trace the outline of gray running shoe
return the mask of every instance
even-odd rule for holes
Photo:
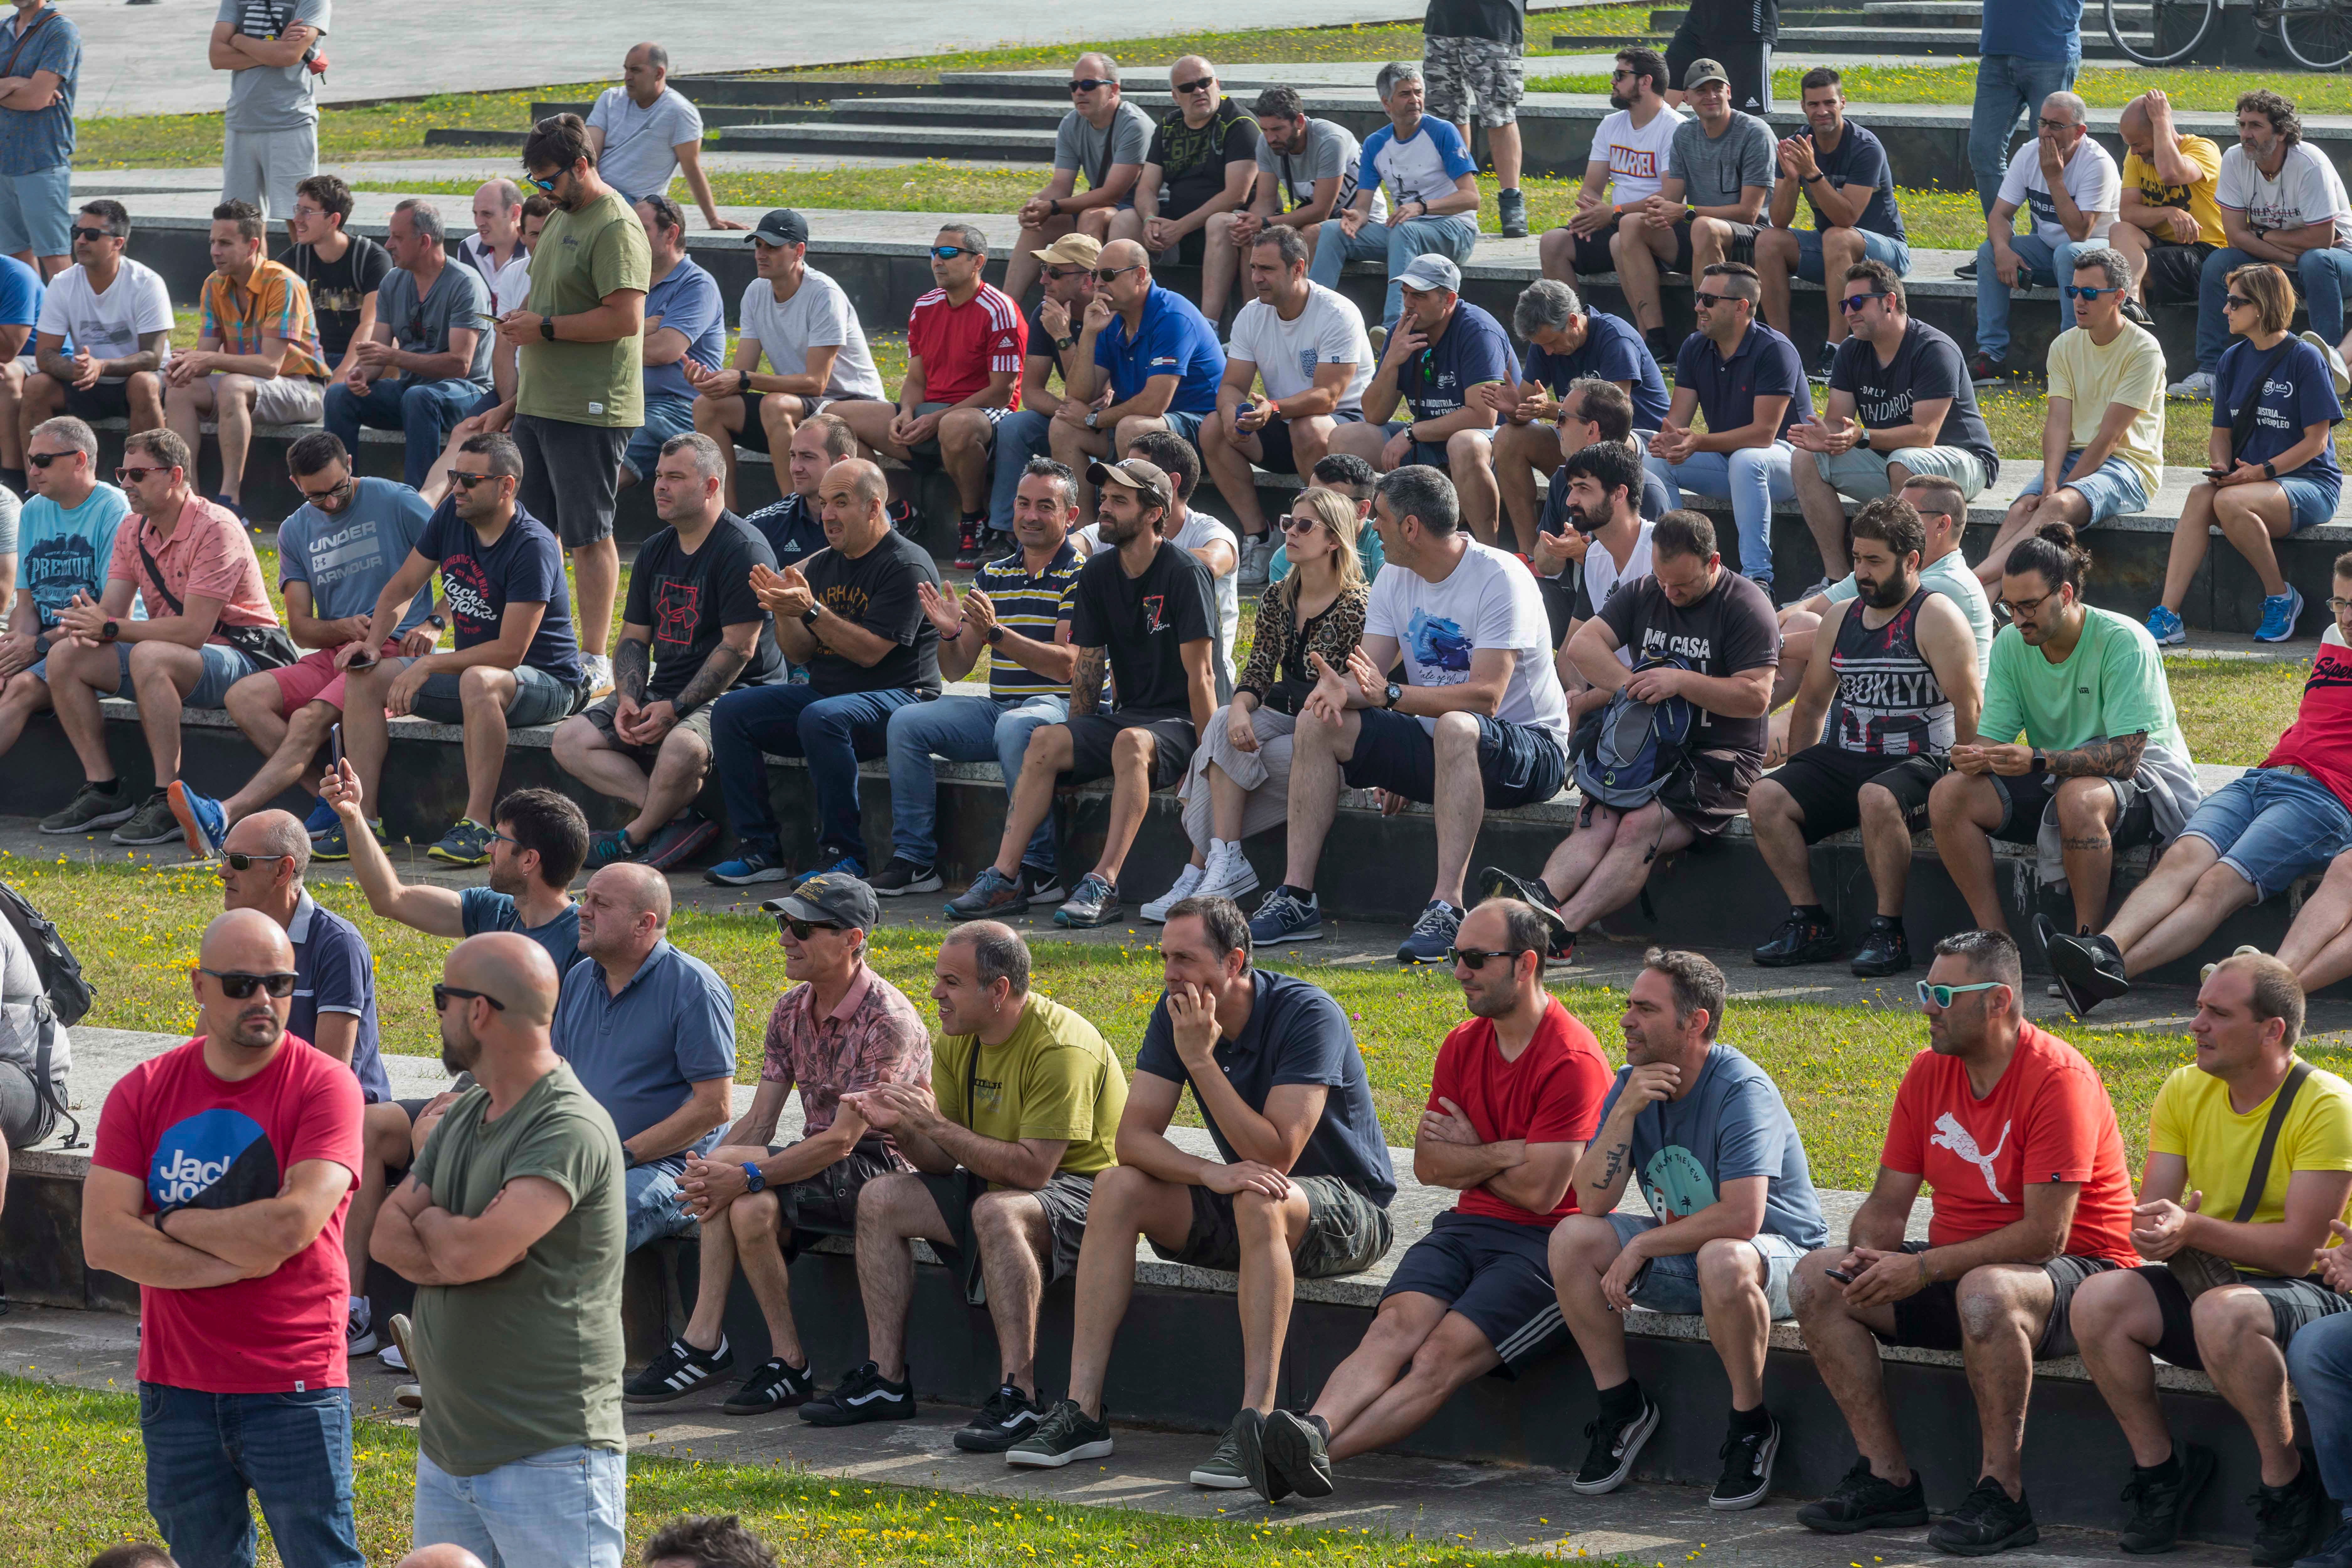
[[[101,793],[96,785],[85,782],[66,807],[42,819],[38,825],[39,832],[51,835],[66,835],[93,831],[128,821],[137,809],[137,805],[122,788],[119,785],[113,794]]]

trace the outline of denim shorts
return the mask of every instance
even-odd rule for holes
[[[2147,507],[2147,498],[2139,473],[2121,457],[2110,457],[2092,475],[2076,477],[2073,471],[2082,452],[2071,451],[2062,463],[2061,483],[2078,491],[2090,507],[2089,525],[2141,511]],[[2043,489],[2043,478],[2038,468],[2019,492],[2019,496],[2040,494]]]
[[[1698,1280],[1696,1252],[1654,1257],[1639,1270],[1630,1295],[1637,1306],[1664,1314],[1691,1316],[1702,1313],[1702,1298]],[[1762,1231],[1748,1240],[1765,1264],[1765,1289],[1770,1318],[1777,1321],[1793,1316],[1788,1289],[1796,1266],[1807,1250],[1789,1238]],[[1659,1220],[1620,1211],[1607,1216],[1622,1247],[1642,1232],[1657,1228]]]
[[[2291,474],[2279,477],[2273,481],[2283,489],[2290,503],[2290,532],[2299,532],[2319,523],[2331,521],[2336,509],[2340,489],[2300,475]]]
[[[1865,258],[1889,266],[1899,277],[1907,276],[1912,262],[1907,242],[1872,230],[1855,230],[1863,237]],[[1826,281],[1822,236],[1818,230],[1801,230],[1797,232],[1800,253],[1796,272],[1797,277],[1820,285]]]
[[[0,250],[12,254],[28,250],[37,257],[70,255],[70,166],[62,163],[51,168],[20,175],[0,177]]]
[[[566,683],[536,667],[523,666],[513,669],[517,689],[505,712],[510,729],[552,723],[570,716],[579,709],[585,689]],[[457,672],[443,671],[428,676],[412,700],[411,714],[428,721],[450,725],[463,725],[464,716]]]
[[[222,709],[227,689],[257,668],[244,653],[222,644],[207,643],[202,646],[203,675],[194,688],[183,698],[183,709]],[[119,683],[114,695],[128,699],[132,697],[130,671],[131,643],[118,641],[115,645],[118,656]],[[29,675],[47,684],[46,657],[29,668]]]
[[[628,439],[621,462],[639,482],[649,482],[662,448],[670,438],[692,433],[692,398],[648,393],[645,399],[644,422]]]
[[[1479,767],[1486,808],[1499,810],[1547,801],[1558,795],[1566,781],[1568,767],[1564,748],[1548,732],[1484,715],[1475,716],[1480,728]],[[1418,803],[1434,801],[1434,737],[1413,716],[1371,708],[1360,712],[1360,728],[1351,758],[1342,766],[1346,784],[1352,788],[1382,788]]]
[[[2352,846],[2352,816],[2330,791],[2311,777],[2280,768],[2255,768],[2205,796],[2181,832],[2210,843],[2224,863],[2253,887],[2259,900],[2275,897],[2300,877],[2323,870],[2335,856]]]

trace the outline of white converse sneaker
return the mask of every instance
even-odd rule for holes
[[[1174,884],[1162,897],[1141,905],[1139,912],[1144,921],[1155,923],[1164,922],[1170,910],[1174,905],[1202,890],[1207,868],[1188,863],[1180,873]]]
[[[1213,851],[1204,878],[1195,896],[1218,896],[1237,901],[1260,886],[1260,879],[1237,844],[1226,844]]]

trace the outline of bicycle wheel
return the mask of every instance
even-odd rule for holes
[[[2104,0],[2106,32],[2117,49],[2132,60],[2144,65],[2158,66],[2178,62],[2198,47],[2210,28],[2221,0]],[[2144,3],[2148,13],[2147,32],[2126,31],[2118,8],[2138,11]]]
[[[2278,19],[2281,40],[2288,54],[2300,65],[2313,71],[2331,71],[2340,68],[2352,58],[2352,12],[2334,0],[2288,0],[2281,8]]]

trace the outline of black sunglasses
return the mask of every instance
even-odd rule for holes
[[[431,989],[436,1013],[445,1011],[449,998],[480,999],[495,1010],[503,1010],[503,1003],[483,992],[458,988],[437,983]]]
[[[218,981],[225,995],[233,1000],[248,999],[257,987],[265,988],[271,998],[282,999],[291,995],[299,977],[292,972],[276,972],[266,973],[215,971],[201,967],[199,972]]]
[[[2225,305],[2227,309],[2233,310],[2252,306],[2256,302],[2244,296],[2232,292],[2225,295]]]
[[[73,238],[79,241],[93,243],[108,237],[115,237],[110,229],[100,227],[76,226],[70,231]]]
[[[1847,313],[1855,313],[1864,309],[1869,300],[1892,298],[1889,293],[1883,291],[1871,291],[1843,298],[1841,301],[1842,309]]]
[[[1695,290],[1693,297],[1695,303],[1710,308],[1737,300],[1742,297],[1703,290]]]
[[[1095,274],[1097,282],[1106,284],[1112,282],[1126,272],[1138,269],[1145,264],[1134,264],[1128,267],[1108,269],[1097,268]]]
[[[285,855],[256,855],[241,852],[224,852],[221,858],[228,868],[241,872],[252,869],[257,865],[293,858]]]
[[[1174,84],[1173,89],[1176,93],[1181,94],[1212,90],[1216,85],[1216,79],[1211,76]]]
[[[1533,950],[1524,949],[1495,950],[1481,950],[1453,947],[1448,950],[1449,960],[1454,963],[1481,969],[1496,958],[1515,959],[1518,955]]]
[[[1117,81],[1110,79],[1080,78],[1071,79],[1068,85],[1071,94],[1076,95],[1100,88],[1118,85]]]
[[[816,931],[837,931],[846,929],[838,921],[810,921],[781,915],[778,918],[780,925],[790,931],[794,940],[805,942]]]
[[[174,471],[171,467],[120,467],[114,471],[117,484],[125,485],[143,482],[151,475]]]
[[[27,461],[34,467],[45,469],[54,462],[62,458],[80,455],[78,451],[69,450],[65,452],[39,453],[27,453]]]
[[[494,479],[500,477],[488,473],[471,474],[454,468],[445,470],[451,482],[468,491],[479,483]]]

